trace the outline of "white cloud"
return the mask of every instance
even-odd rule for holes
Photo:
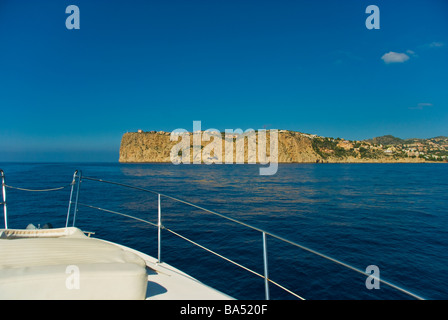
[[[406,54],[411,58],[418,58],[418,55],[414,52],[416,51],[410,50],[406,50]]]
[[[431,103],[418,103],[417,106],[411,107],[409,107],[409,109],[414,110],[423,110],[423,109],[428,107],[432,107],[434,105]]]
[[[433,42],[429,44],[429,47],[432,48],[439,47],[443,47],[444,45],[444,43],[442,42]]]
[[[404,53],[391,52],[384,54],[381,58],[386,64],[393,63],[402,63],[410,59],[410,57],[406,54]]]

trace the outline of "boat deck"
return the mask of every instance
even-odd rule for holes
[[[2,257],[0,264],[0,299],[18,299],[23,300],[46,299],[59,299],[63,300],[80,299],[98,300],[105,299],[188,300],[227,300],[232,298],[204,284],[196,279],[166,263],[160,263],[153,257],[131,248],[109,241],[85,236],[81,230],[73,227],[69,228],[28,230],[24,229],[0,229],[0,250]]]
[[[235,299],[203,283],[187,274],[172,266],[163,262],[162,263],[158,263],[156,258],[145,254],[139,251],[114,243],[112,243],[139,256],[145,261],[147,268],[148,282],[146,300],[233,300]]]

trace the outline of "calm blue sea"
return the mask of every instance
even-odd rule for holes
[[[363,270],[370,265],[378,266],[381,278],[403,287],[427,299],[448,299],[448,164],[281,164],[275,176],[259,176],[259,165],[176,165],[169,164],[51,163],[2,163],[1,167],[5,172],[7,185],[36,189],[49,188],[68,185],[76,169],[81,170],[84,176],[104,179],[151,189],[189,201],[294,241]],[[267,241],[270,278],[308,299],[408,299],[405,295],[383,284],[377,289],[367,290],[365,276],[268,236]],[[191,207],[162,198],[163,225],[258,272],[263,274],[262,234]],[[233,265],[165,231],[162,234],[162,259],[206,283],[238,299],[264,299],[264,284],[263,279]],[[127,245],[152,255],[157,256],[157,228],[123,217],[80,206],[75,225],[82,229],[95,232],[95,236]],[[24,228],[30,223],[42,225],[49,222],[55,227],[65,226],[70,187],[55,192],[30,192],[7,189],[9,228]],[[157,195],[92,181],[84,180],[81,187],[79,202],[130,214],[153,222],[157,222]],[[295,298],[270,284],[271,299],[290,299]]]

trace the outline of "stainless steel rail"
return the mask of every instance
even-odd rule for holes
[[[6,191],[5,186],[6,188],[5,181],[5,176],[4,171],[0,169],[0,175],[2,179],[2,188],[3,202],[2,202],[4,210],[4,223],[5,229],[8,229],[8,225],[7,220],[8,222],[7,213],[7,208],[6,195]]]
[[[75,171],[73,178],[73,180],[70,184],[59,187],[54,188],[38,189],[32,189],[26,188],[7,185],[5,182],[5,176],[4,172],[1,168],[0,171],[0,176],[2,180],[2,192],[3,200],[0,204],[3,204],[4,210],[4,225],[5,229],[8,229],[8,218],[7,209],[6,192],[6,188],[29,192],[47,192],[58,191],[66,188],[70,186],[72,187],[71,190],[70,198],[69,203],[68,214],[69,216],[70,211],[70,208],[72,201],[73,186],[74,186],[78,171]],[[67,217],[67,224],[68,222],[68,216]]]
[[[419,300],[425,300],[422,297],[383,279],[377,278],[370,274],[365,272],[360,269],[334,258],[297,243],[275,234],[217,212],[200,206],[193,203],[148,189],[116,182],[90,177],[84,177],[80,175],[79,177],[77,194],[79,194],[80,180],[87,180],[110,184],[133,189],[158,195],[158,222],[157,224],[119,212],[82,203],[77,203],[77,205],[91,208],[111,213],[120,215],[149,224],[158,228],[158,261],[161,262],[161,229],[165,230],[203,249],[264,279],[265,281],[265,297],[268,301],[270,297],[269,292],[269,282],[302,300],[306,300],[304,298],[269,278],[268,269],[267,235],[274,238],[294,246],[361,274],[367,277],[373,278],[386,285]],[[161,197],[167,198],[201,210],[228,220],[256,231],[262,233],[263,253],[264,273],[263,275],[252,270],[201,245],[181,235],[174,231],[167,228],[162,224],[161,203]]]
[[[67,186],[57,188],[38,190],[34,190],[8,186],[5,183],[5,173],[0,168],[0,176],[2,179],[2,186],[3,200],[4,214],[4,221],[5,229],[8,229],[7,216],[6,187],[20,190],[31,191],[51,191],[60,190],[71,185],[70,197],[67,214],[66,223],[67,228],[71,212],[72,204],[74,204],[72,223],[74,227],[79,206],[85,207],[122,216],[148,224],[158,228],[158,262],[161,263],[162,235],[161,231],[165,230],[229,262],[264,279],[265,285],[265,298],[270,299],[269,288],[270,283],[284,290],[299,299],[304,300],[304,298],[269,278],[268,267],[267,236],[274,238],[294,246],[361,274],[376,280],[416,299],[423,300],[422,297],[398,286],[388,281],[378,278],[344,262],[282,237],[267,231],[209,209],[199,206],[193,203],[148,189],[116,182],[99,179],[91,177],[83,177],[81,171],[76,170],[73,176],[72,182]],[[259,232],[262,234],[263,252],[264,274],[261,274],[242,265],[190,239],[166,227],[162,223],[161,197],[163,197],[199,209],[203,211],[220,217]],[[158,224],[116,211],[92,205],[79,202],[79,198],[81,183],[85,180],[94,181],[124,187],[158,195]],[[73,202],[73,194],[76,186],[76,192],[75,199]]]

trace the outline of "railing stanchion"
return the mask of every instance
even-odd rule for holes
[[[263,238],[263,251],[264,269],[265,289],[265,296],[266,300],[269,300],[269,287],[268,268],[268,261],[267,252],[266,233],[264,232],[262,232]]]
[[[66,223],[65,227],[67,228],[68,227],[68,223],[71,209],[72,199],[74,187],[76,179],[77,173],[79,171],[75,170],[73,177],[72,183],[71,186],[70,196],[68,208],[67,214]]]
[[[76,194],[75,206],[74,211],[73,222],[72,226],[74,227],[75,226],[75,222],[78,209],[78,203],[80,187],[82,176],[82,171],[80,171],[78,177],[77,189]]]
[[[161,263],[161,226],[162,228],[161,219],[161,196],[162,195],[158,194],[158,263]]]
[[[7,208],[6,195],[5,180],[5,176],[3,170],[0,169],[0,174],[2,178],[2,187],[3,199],[4,217],[4,223],[5,229],[8,229],[7,220]]]

